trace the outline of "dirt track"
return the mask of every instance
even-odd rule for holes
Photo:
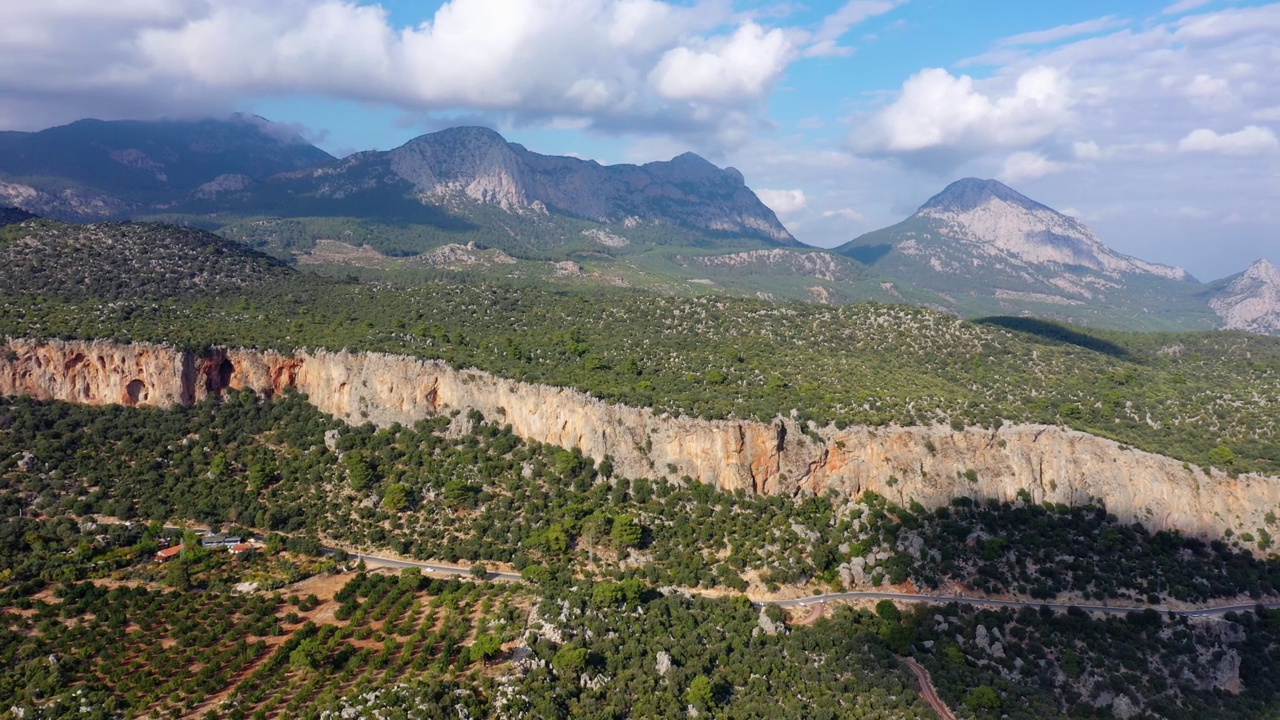
[[[939,697],[927,670],[912,658],[906,658],[905,662],[915,675],[919,683],[922,696],[938,715],[941,720],[959,720],[956,716]]]

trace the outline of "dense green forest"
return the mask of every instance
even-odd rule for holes
[[[1146,708],[1159,717],[1272,719],[1280,650],[1280,614],[1264,610],[1209,622],[1135,611],[1128,619],[922,606],[907,613],[884,603],[873,613],[842,608],[813,624],[792,624],[777,607],[756,607],[738,592],[764,593],[776,586],[843,589],[843,569],[856,559],[884,569],[864,585],[970,583],[993,592],[1145,602],[1275,595],[1280,561],[1263,562],[1233,548],[1118,524],[1101,509],[958,503],[931,513],[870,495],[857,504],[727,494],[695,482],[621,478],[572,450],[524,442],[473,412],[385,429],[343,426],[291,392],[267,401],[246,392],[177,409],[94,408],[11,398],[0,403],[0,689],[39,717],[65,717],[88,705],[108,716],[315,717],[410,708],[420,717],[559,717],[670,717],[690,706],[712,717],[916,718],[928,715],[899,657],[913,656],[930,668],[946,701],[972,718],[1113,717],[1115,707]],[[317,556],[321,542],[459,563],[512,566],[525,576],[524,584],[472,584],[349,570],[350,559]],[[148,560],[163,542],[188,542],[162,523],[190,521],[267,538],[264,550],[241,559],[192,546],[166,565]],[[331,577],[338,583],[322,596],[293,587]],[[719,599],[697,597],[680,588],[729,595]]]
[[[1013,421],[1061,424],[1198,464],[1238,472],[1280,473],[1280,339],[1229,332],[1146,334],[1091,331],[1028,319],[962,320],[922,308],[870,304],[834,307],[715,297],[690,298],[638,292],[561,293],[529,287],[432,282],[415,288],[303,277],[219,296],[105,302],[1,292],[0,334],[31,337],[70,337],[171,342],[195,348],[221,344],[290,350],[301,347],[384,351],[436,358],[522,380],[577,387],[608,400],[708,418],[768,418],[789,414],[821,424],[914,424],[996,425]]]
[[[281,262],[206,232],[155,224],[133,223],[101,223],[81,225],[45,220],[32,220],[15,225],[0,226],[0,263],[7,292],[40,294],[74,300],[143,300],[166,297],[226,293],[246,287],[280,281],[293,274]]]
[[[155,717],[930,718],[905,657],[928,668],[943,699],[964,718],[1164,718],[1276,720],[1280,696],[1280,613],[1262,608],[1208,620],[1146,609],[1108,618],[1036,607],[1042,601],[1111,603],[1134,608],[1273,600],[1280,591],[1280,557],[1258,558],[1241,547],[1271,551],[1278,522],[1210,542],[1120,523],[1103,508],[957,500],[945,508],[902,507],[881,496],[781,498],[723,492],[690,478],[630,478],[573,450],[520,440],[500,418],[465,412],[391,428],[348,427],[290,391],[269,399],[242,392],[175,409],[97,408],[4,397],[0,405],[0,718]],[[422,284],[316,277],[196,232],[172,239],[145,225],[95,225],[105,251],[41,221],[0,237],[0,294],[0,334],[276,348],[344,348],[414,354],[533,382],[580,388],[604,399],[708,418],[793,416],[816,423],[999,425],[1013,421],[1061,424],[1228,472],[1280,473],[1280,340],[1235,333],[1134,334],[1092,331],[1029,319],[966,321],[925,309],[872,304],[836,307],[614,290],[560,292],[512,284],[465,283],[445,272]],[[1018,611],[931,605],[828,608],[817,622],[748,600],[876,588],[988,594],[1028,600]],[[476,579],[447,581],[362,567],[345,550],[374,551],[475,568]],[[263,538],[263,547],[242,557],[208,550],[173,526],[191,523]],[[521,583],[481,582],[487,567],[519,572]],[[152,560],[158,548],[181,544],[182,553],[164,564]]]
[[[457,563],[493,562],[508,565],[534,579],[565,571],[657,585],[766,591],[783,585],[833,589],[910,581],[925,588],[958,581],[982,590],[1046,599],[1058,596],[1159,603],[1166,598],[1197,602],[1248,594],[1258,597],[1280,594],[1280,558],[1264,561],[1229,545],[1119,524],[1102,509],[975,504],[964,498],[938,511],[899,507],[871,493],[853,504],[826,495],[805,500],[726,493],[696,482],[617,477],[607,459],[598,465],[575,451],[524,441],[474,412],[378,430],[369,425],[348,429],[292,392],[263,403],[249,393],[170,410],[82,407],[20,399],[0,400],[0,507],[52,516],[97,515],[152,522],[180,518],[212,525],[309,536],[352,548],[389,548],[405,556]],[[868,579],[851,581],[851,563],[867,569]]]

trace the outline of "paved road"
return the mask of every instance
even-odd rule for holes
[[[955,596],[911,594],[872,591],[836,593],[779,601],[773,603],[783,607],[801,607],[824,602],[844,600],[890,600],[915,603],[944,604],[954,603],[980,607],[1037,608],[1045,606],[1057,611],[1065,611],[1072,607],[1085,611],[1114,615],[1124,615],[1133,611],[1143,611],[1146,607],[1045,603],[1034,601],[1015,601]],[[1258,603],[1245,603],[1191,610],[1175,611],[1175,614],[1188,617],[1202,617],[1223,615],[1227,613],[1251,611],[1257,607]],[[1280,608],[1280,602],[1264,603],[1267,608],[1273,609]]]
[[[1030,608],[1037,609],[1044,606],[1062,613],[1073,607],[1084,611],[1112,615],[1124,615],[1134,611],[1144,611],[1146,607],[1047,603],[1035,601],[1016,601],[942,595],[914,594],[873,591],[862,591],[826,594],[767,603],[756,601],[757,606],[773,604],[783,607],[804,607],[833,601],[850,600],[891,600],[903,602],[943,605],[953,603],[979,607]],[[364,560],[368,563],[400,568],[415,567],[433,575],[447,577],[471,576],[470,568],[452,566],[439,563],[397,559],[349,551],[351,557]],[[1177,615],[1188,617],[1205,617],[1225,615],[1230,612],[1245,612],[1254,610],[1259,603],[1244,603],[1173,612]],[[490,572],[487,578],[522,582],[522,576],[514,573]],[[1280,609],[1280,601],[1262,604],[1269,609]],[[326,555],[335,551],[330,548],[324,548]],[[1156,609],[1163,614],[1168,611]]]
[[[415,567],[435,576],[452,577],[471,577],[471,569],[435,563],[396,559],[349,551],[349,555],[353,558],[363,560],[368,564],[374,564],[391,567],[404,568]],[[488,572],[487,578],[491,580],[497,579],[515,581],[522,581],[521,575],[512,573],[494,572]],[[326,547],[325,552],[329,553],[334,552]]]
[[[934,710],[941,720],[959,720],[938,695],[927,670],[913,658],[904,658],[904,662],[915,675],[920,686],[921,695]]]

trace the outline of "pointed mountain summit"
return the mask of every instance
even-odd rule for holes
[[[1199,285],[1185,270],[1126,256],[1106,246],[1086,224],[1029,198],[998,181],[968,178],[955,181],[922,205],[911,217],[896,225],[861,236],[836,250],[902,283],[924,288],[953,299],[949,308],[966,315],[999,314],[1034,314],[1118,327],[1129,326],[1124,314],[1164,316],[1171,327],[1210,326],[1214,323],[1202,302],[1183,302]],[[1166,327],[1161,320],[1150,326]]]
[[[1245,272],[1224,281],[1224,285],[1210,297],[1209,305],[1222,320],[1224,327],[1265,334],[1280,334],[1280,271],[1269,261],[1262,258],[1251,265]]]
[[[479,127],[457,127],[421,136],[389,152],[362,152],[331,166],[294,174],[276,183],[283,192],[295,197],[342,199],[362,194],[371,210],[401,203],[407,198],[428,206],[438,206],[468,220],[492,207],[534,223],[538,217],[557,216],[615,226],[613,233],[651,226],[673,226],[709,236],[751,238],[773,245],[799,245],[771,211],[746,185],[742,174],[733,168],[721,168],[690,152],[669,161],[639,165],[601,165],[597,162],[570,157],[542,155],[507,141],[495,131]]]
[[[1088,227],[1079,221],[1024,196],[998,181],[967,178],[953,183],[919,209],[914,217],[930,219],[942,237],[979,246],[981,252],[997,257],[1003,255],[1012,262],[1030,265],[1051,265],[1084,267],[1112,277],[1128,274],[1147,273],[1174,280],[1191,280],[1190,275],[1183,269],[1142,261],[1116,252],[1104,245]]]

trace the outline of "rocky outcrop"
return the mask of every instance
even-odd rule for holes
[[[714,270],[722,270],[734,272],[777,275],[793,275],[835,282],[856,280],[866,274],[851,261],[835,254],[819,250],[807,251],[778,248],[770,248],[718,255],[695,256],[689,258],[677,257],[677,263]]]
[[[1078,220],[1031,200],[998,181],[967,178],[954,182],[919,209],[915,217],[929,220],[939,234],[958,242],[970,244],[976,252],[1016,264],[1085,267],[1111,277],[1119,277],[1126,274],[1151,274],[1174,280],[1191,280],[1190,275],[1182,269],[1144,261],[1118,253],[1103,244],[1089,228]]]
[[[1208,329],[1218,324],[1207,304],[1187,300],[1199,292],[1198,282],[1185,270],[1125,255],[1105,245],[1085,223],[1022,195],[998,181],[971,178],[958,180],[930,199],[902,223],[863,234],[835,251],[874,268],[883,279],[897,281],[901,288],[932,291],[952,311],[969,316],[1009,315],[1071,321],[1078,324],[1139,330],[1164,326],[1188,329]]]
[[[338,164],[298,174],[294,180],[303,185],[322,180],[319,195],[339,199],[359,191],[380,189],[399,194],[404,186],[423,203],[452,206],[460,202],[495,206],[510,213],[539,215],[550,212],[632,228],[644,223],[677,225],[708,233],[757,237],[778,243],[798,245],[773,212],[746,186],[742,174],[733,168],[720,168],[690,152],[665,162],[608,166],[571,157],[542,155],[507,141],[495,131],[477,127],[457,127],[419,137],[392,151],[359,153]],[[625,245],[629,240],[610,234],[595,236],[600,243],[613,247]]]
[[[1130,449],[1104,439],[1058,427],[1025,425],[955,431],[949,427],[803,428],[787,418],[772,422],[712,421],[655,414],[649,410],[606,403],[574,390],[516,382],[473,370],[459,370],[435,361],[371,353],[300,352],[293,354],[217,348],[199,354],[157,345],[119,345],[102,342],[8,340],[0,353],[0,393],[95,405],[167,406],[195,402],[228,389],[250,389],[268,396],[295,387],[319,409],[352,423],[406,424],[450,410],[476,410],[524,438],[581,450],[597,460],[611,455],[618,472],[634,477],[687,476],[730,490],[794,496],[831,490],[853,497],[872,490],[898,502],[939,506],[958,496],[1011,500],[1024,490],[1036,501],[1072,504],[1100,500],[1118,517],[1157,529],[1173,528],[1205,537],[1261,528],[1268,512],[1280,511],[1280,478],[1207,474],[1170,458]]]
[[[1280,334],[1280,270],[1263,258],[1257,261],[1243,273],[1232,280],[1210,299],[1209,305],[1222,320],[1225,328],[1264,334]]]

